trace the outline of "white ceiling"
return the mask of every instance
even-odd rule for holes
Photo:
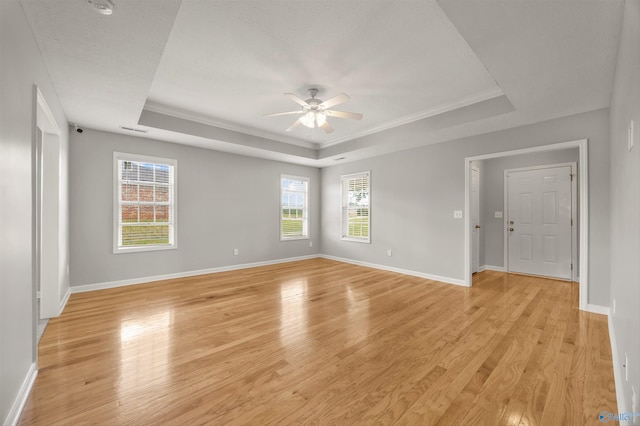
[[[22,0],[64,111],[71,124],[122,133],[121,125],[149,130],[139,136],[321,167],[334,163],[337,156],[350,160],[608,107],[609,103],[622,16],[622,0],[350,0],[242,0],[115,0],[114,15],[107,17],[95,13],[83,0]],[[336,131],[328,136],[320,129],[299,128],[285,132],[296,116],[264,117],[265,113],[296,110],[298,106],[282,94],[290,91],[305,99],[309,87],[318,87],[321,100],[346,92],[352,99],[333,109],[364,113],[362,121],[328,118]],[[417,129],[421,135],[405,137],[410,129]]]

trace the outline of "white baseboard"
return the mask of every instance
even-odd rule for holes
[[[6,426],[15,426],[17,423],[28,398],[36,378],[38,370],[35,363],[32,363],[20,389],[3,424]]]
[[[586,311],[593,313],[604,315],[609,315],[609,307],[598,305],[591,304],[587,304],[587,308]]]
[[[617,342],[615,336],[612,318],[609,315],[608,322],[608,326],[612,355],[612,361],[614,373],[614,379],[617,404],[617,413],[625,413],[629,411],[626,406],[625,401],[626,401],[625,396],[623,382],[624,384],[624,377],[619,360],[620,360],[617,347]],[[619,424],[624,425],[629,425],[630,423],[622,419]]]
[[[179,278],[236,270],[277,264],[316,258],[321,255],[302,256],[243,264],[239,264],[213,268],[167,274],[130,279],[107,282],[79,285],[70,287],[71,293],[78,293],[106,289],[152,282],[157,281]]]
[[[365,262],[344,258],[321,254],[319,257],[342,262],[347,263],[393,272],[429,279],[442,282],[466,287],[464,280],[430,274],[398,268]]]
[[[486,265],[484,265],[479,268],[478,272],[481,272],[487,270],[489,271],[504,272],[506,271],[504,267],[500,266]]]

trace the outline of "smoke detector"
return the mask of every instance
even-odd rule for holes
[[[112,15],[114,7],[113,3],[109,0],[87,0],[88,4],[95,10],[99,13],[103,15]]]

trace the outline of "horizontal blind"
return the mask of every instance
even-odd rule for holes
[[[155,162],[139,161],[122,158],[117,162],[118,174],[118,248],[125,248],[173,245],[174,239],[175,206],[174,201],[174,165]]]
[[[308,191],[309,182],[308,178],[282,175],[281,178],[281,200],[280,204],[281,226],[281,239],[291,239],[308,237]]]
[[[369,241],[370,231],[370,172],[363,172],[343,177],[343,237],[365,241]]]

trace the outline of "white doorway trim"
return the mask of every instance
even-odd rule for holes
[[[552,151],[573,148],[579,148],[578,176],[579,212],[579,301],[579,309],[587,311],[588,305],[589,237],[588,160],[588,139],[581,139],[572,141],[508,151],[487,154],[465,158],[465,211],[470,212],[471,200],[470,180],[471,176],[471,162],[509,156],[548,151]],[[471,214],[465,214],[465,221],[464,284],[470,288],[472,284],[472,243]]]
[[[472,273],[479,272],[480,268],[479,256],[480,224],[479,192],[480,190],[480,173],[479,168],[473,164],[471,166],[471,170],[472,188],[473,186],[473,178],[474,172],[477,177],[476,182],[476,189],[475,194],[472,189],[471,200],[471,207],[470,211],[472,218],[472,244],[473,242],[472,251]]]
[[[38,327],[39,321],[44,314],[48,318],[60,315],[60,276],[59,272],[60,244],[59,214],[60,210],[60,140],[62,132],[41,91],[34,85],[33,104],[32,145],[32,260],[33,312],[34,316],[33,327],[33,360],[37,365]]]

